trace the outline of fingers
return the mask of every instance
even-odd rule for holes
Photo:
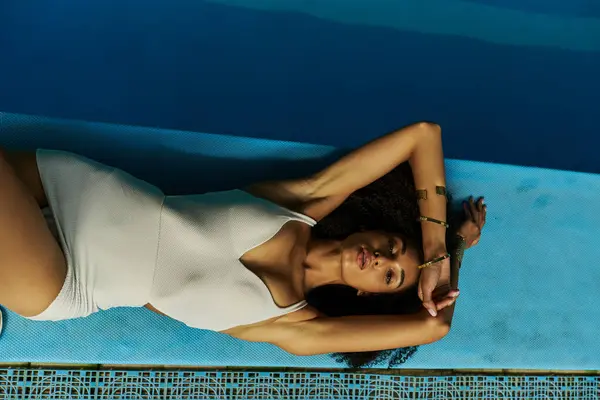
[[[481,206],[482,204],[483,198],[480,198],[476,203],[472,195],[468,200],[464,203],[465,209],[468,219],[472,221],[473,223],[478,224],[479,220]]]
[[[483,223],[483,211],[485,206],[484,203],[484,198],[482,197],[480,197],[477,202],[476,206],[477,210],[477,222],[479,227],[481,228]]]
[[[436,317],[437,315],[437,311],[449,306],[452,305],[460,293],[458,289],[451,289],[451,286],[448,284],[439,286],[434,290],[423,290],[423,305],[428,311],[431,316]]]
[[[487,205],[484,204],[483,206],[482,215],[482,220],[481,229],[485,226],[487,214]]]
[[[477,225],[481,229],[485,225],[487,212],[487,207],[484,201],[484,197],[480,197],[476,202],[471,195],[468,200],[463,203],[464,210],[468,219]]]
[[[438,302],[437,301],[436,307],[437,311],[439,311],[445,308],[453,305],[456,301],[459,295],[459,291],[457,290],[453,290],[448,293],[448,295]]]
[[[437,312],[438,311],[440,311],[445,308],[450,306],[454,303],[456,299],[454,298],[444,298],[443,300],[439,301],[436,305]]]
[[[473,222],[478,223],[478,218],[479,214],[478,205],[474,200],[475,199],[471,196],[469,199],[469,205],[472,217]]]
[[[469,203],[465,201],[463,204],[463,208],[466,215],[467,220],[472,221],[474,221],[474,218],[471,211]]]
[[[431,301],[425,301],[424,300],[423,305],[427,310],[432,317],[436,317],[437,315],[437,310],[436,305],[433,301],[429,300]]]
[[[423,305],[434,318],[437,314],[436,306],[434,301],[432,299],[432,290],[430,290],[424,289],[426,290],[422,290],[422,297]]]

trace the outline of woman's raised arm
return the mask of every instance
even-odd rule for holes
[[[420,204],[422,214],[435,219],[445,220],[446,214],[445,199],[434,195],[437,186],[445,186],[445,174],[442,147],[441,130],[438,124],[421,122],[394,131],[372,141],[351,152],[321,171],[309,177],[295,180],[259,183],[248,188],[249,192],[309,215],[318,221],[322,219],[334,210],[353,192],[364,187],[390,172],[401,163],[408,161],[412,167],[416,188],[429,191],[431,199]],[[444,242],[445,230],[432,225],[424,227],[425,244],[438,245]]]
[[[444,319],[445,311],[440,312],[438,317],[431,317],[427,311],[423,310],[415,314],[401,315],[327,317],[318,317],[302,321],[279,321],[247,327],[240,329],[236,328],[226,333],[241,339],[254,342],[265,342],[273,344],[295,355],[312,355],[343,352],[352,352],[375,351],[432,343],[444,337],[450,329],[450,322]]]

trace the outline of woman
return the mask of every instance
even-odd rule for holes
[[[405,162],[373,183],[355,192],[313,229],[313,236],[322,239],[343,239],[358,231],[371,230],[380,230],[399,233],[406,238],[413,238],[414,246],[419,246],[421,233],[418,218],[420,214],[410,167]],[[357,296],[357,291],[350,286],[340,285],[324,285],[307,293],[307,302],[327,316],[368,315],[391,315],[406,314],[418,312],[422,305],[415,286],[390,295],[366,296]],[[466,218],[464,222],[456,219],[461,217],[457,212],[448,211],[452,227],[447,233],[449,253],[453,255],[452,262],[454,267],[460,266],[464,250],[478,242],[485,219],[484,209],[481,202],[475,203],[465,203]],[[387,361],[389,368],[401,364],[414,354],[417,348],[413,346],[394,350],[333,354],[337,360],[355,368],[370,366]],[[443,292],[444,287],[437,288]]]
[[[261,183],[246,189],[192,196],[165,196],[159,189],[124,172],[69,153],[41,150],[35,154],[2,154],[0,166],[0,304],[32,320],[58,320],[83,317],[100,310],[123,306],[143,306],[194,327],[222,332],[247,341],[269,342],[293,354],[362,353],[415,346],[439,340],[448,333],[453,312],[461,253],[455,258],[452,269],[446,243],[447,202],[440,126],[429,123],[418,123],[388,134],[347,155],[324,170],[304,179]],[[322,239],[311,234],[315,225],[326,218],[358,190],[366,187],[407,161],[412,170],[420,214],[421,238],[406,236],[392,231],[360,230],[344,238]],[[411,314],[329,317],[305,301],[312,291],[339,285],[355,288],[353,293],[365,298],[405,293],[417,285],[423,308]],[[466,225],[477,234],[460,239],[464,246],[476,241],[485,220],[485,205],[470,201],[471,222]],[[52,213],[45,218],[41,210],[48,205]]]

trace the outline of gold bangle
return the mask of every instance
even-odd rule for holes
[[[424,216],[419,216],[418,220],[420,221],[429,222],[435,223],[444,226],[445,228],[449,228],[450,227],[448,223],[447,222],[432,218]]]
[[[416,190],[417,201],[418,200],[427,200],[427,190],[423,189],[418,189],[420,190]]]
[[[426,189],[417,189],[416,192],[417,200],[427,200],[428,198],[428,193]],[[438,196],[442,196],[446,198],[447,200],[447,194],[446,187],[442,186],[435,186],[435,191]]]
[[[434,264],[442,261],[449,258],[451,254],[447,253],[443,255],[427,262],[423,264],[418,266],[418,269],[423,269],[428,267]]]

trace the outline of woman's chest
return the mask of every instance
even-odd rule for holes
[[[239,261],[250,271],[264,282],[272,296],[274,303],[280,307],[286,307],[304,299],[303,285],[304,277],[304,261],[310,236],[310,227],[300,221],[289,221],[270,239],[262,244],[250,250],[241,256]]]

